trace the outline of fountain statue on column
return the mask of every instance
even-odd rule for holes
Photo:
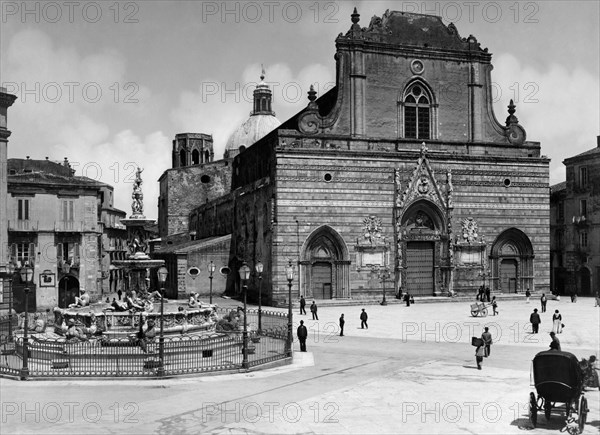
[[[142,187],[143,181],[141,177],[143,169],[138,167],[136,171],[132,194],[132,212],[130,218],[121,220],[122,223],[127,227],[128,235],[128,248],[130,253],[127,260],[121,260],[112,262],[117,266],[124,269],[128,272],[129,280],[129,286],[128,290],[135,290],[142,299],[148,295],[149,274],[150,268],[156,268],[164,265],[164,260],[152,260],[148,255],[148,250],[150,234],[147,227],[156,223],[152,220],[146,219],[143,213],[143,196]]]

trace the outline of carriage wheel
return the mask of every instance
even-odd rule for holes
[[[488,312],[488,311],[485,307],[482,311],[481,309],[481,313],[483,317],[487,316]]]
[[[579,401],[578,413],[579,419],[578,417],[578,422],[580,433],[582,433],[583,432],[587,417],[588,410],[587,405],[587,399],[582,394]]]
[[[473,310],[472,309],[471,314],[473,317],[477,317],[478,313],[478,311],[477,310]]]
[[[535,395],[532,391],[530,394],[529,407],[529,419],[534,429],[535,427],[536,429],[537,421],[537,404],[536,400]]]
[[[544,410],[545,416],[547,421],[549,421],[551,417],[552,404],[548,399],[544,404]]]

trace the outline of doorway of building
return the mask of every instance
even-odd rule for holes
[[[58,302],[60,308],[68,308],[69,304],[75,303],[75,297],[79,296],[80,286],[78,279],[71,275],[66,275],[59,281]]]
[[[407,291],[414,296],[431,296],[434,292],[434,243],[430,242],[407,242],[406,281]]]
[[[517,293],[518,289],[516,284],[517,280],[517,261],[514,259],[503,259],[501,263],[501,290],[510,293]]]
[[[587,296],[591,295],[591,280],[590,273],[588,269],[584,267],[583,266],[580,270],[580,290],[579,294],[583,296]]]
[[[332,268],[331,263],[318,262],[313,264],[312,269],[313,299],[332,299],[332,288],[331,284],[332,278]]]

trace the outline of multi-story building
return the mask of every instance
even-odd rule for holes
[[[112,187],[86,177],[76,176],[67,159],[62,164],[47,160],[28,159],[8,159],[8,197],[7,201],[9,260],[17,269],[27,265],[34,267],[34,282],[30,289],[30,310],[43,307],[66,307],[83,288],[88,292],[93,301],[102,297],[104,280],[110,280],[110,252],[107,250],[109,261],[103,261],[103,238],[109,247],[111,238],[124,237],[125,231],[117,225],[116,219],[125,213],[112,208]],[[13,282],[14,305],[18,312],[23,309],[23,285],[16,273]]]
[[[566,168],[566,181],[551,187],[551,289],[558,294],[568,294],[591,295],[600,290],[600,136],[597,136],[597,147],[562,161]]]
[[[126,259],[129,252],[127,245],[127,229],[120,221],[126,217],[126,212],[114,207],[113,202],[113,187],[106,185],[100,188],[100,207],[101,213],[100,218],[100,222],[102,229],[102,250],[100,254],[101,260],[102,279],[101,290],[101,294],[114,293],[125,287],[126,277],[125,272],[113,265],[114,260],[122,260]]]

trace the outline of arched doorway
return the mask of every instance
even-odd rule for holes
[[[579,271],[579,294],[583,296],[591,296],[591,275],[589,269],[586,267],[582,267]]]
[[[400,225],[398,234],[400,282],[402,289],[414,296],[430,296],[439,292],[438,285],[447,281],[447,277],[442,276],[442,271],[439,266],[440,253],[443,245],[442,241],[447,240],[445,220],[441,211],[435,204],[427,200],[418,200],[407,208],[400,218]]]
[[[75,297],[79,295],[80,286],[79,282],[77,278],[71,275],[64,275],[59,282],[58,288],[58,292],[59,298],[58,297],[59,308],[67,308],[71,304],[75,302]]]
[[[505,293],[523,293],[528,289],[534,291],[533,261],[534,257],[532,243],[524,232],[515,228],[511,228],[504,231],[497,237],[492,246],[490,254],[492,274],[490,281],[494,291],[499,291]]]
[[[302,254],[301,273],[304,278],[303,294],[308,298],[319,299],[350,298],[349,264],[348,251],[345,243],[339,234],[329,226],[322,226],[313,232],[306,242]]]

